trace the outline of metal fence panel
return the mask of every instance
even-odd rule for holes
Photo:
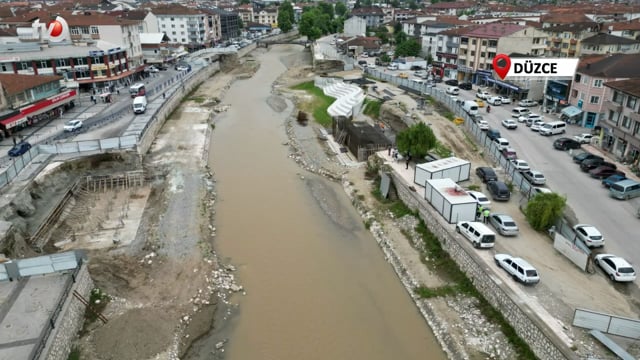
[[[100,150],[100,144],[98,140],[88,140],[86,141],[82,141],[78,142],[78,147],[77,147],[79,152],[84,152],[95,151]]]
[[[78,152],[78,143],[76,142],[71,142],[67,143],[58,143],[57,145],[57,149],[56,149],[58,154],[69,154]]]
[[[137,136],[133,135],[129,135],[131,136],[123,136],[119,138],[120,140],[120,144],[121,148],[131,148],[136,146],[137,144]]]
[[[573,324],[575,326],[594,330],[598,330],[602,332],[625,337],[637,339],[640,338],[640,320],[621,317],[593,311],[584,309],[576,309],[574,313]]]
[[[111,149],[116,149],[120,148],[120,145],[119,138],[109,138],[107,139],[100,139],[99,141],[100,145],[100,149],[104,150]]]

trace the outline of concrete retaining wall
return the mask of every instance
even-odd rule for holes
[[[476,288],[492,306],[501,312],[503,316],[515,330],[519,337],[525,341],[534,352],[537,357],[542,360],[577,359],[576,354],[563,342],[537,317],[532,309],[520,302],[516,295],[507,288],[502,288],[490,275],[485,269],[486,265],[482,259],[478,258],[472,249],[466,249],[456,238],[455,230],[447,228],[439,221],[440,215],[424,200],[421,189],[416,192],[411,190],[406,182],[395,173],[390,173],[399,197],[411,210],[418,210],[420,216],[428,228],[440,241],[442,246],[472,282]]]
[[[94,288],[94,284],[89,274],[87,265],[83,263],[78,271],[75,282],[69,292],[57,321],[55,327],[49,336],[44,350],[38,359],[43,360],[67,360],[71,350],[72,341],[76,338],[84,322],[85,306],[77,299],[72,295],[74,290],[81,294],[89,302],[91,290]]]

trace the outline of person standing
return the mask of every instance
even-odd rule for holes
[[[486,224],[488,223],[488,219],[490,215],[490,210],[487,208],[483,210],[483,220],[484,224]]]
[[[478,221],[482,219],[483,213],[483,206],[479,204],[477,205],[476,214],[476,221]]]

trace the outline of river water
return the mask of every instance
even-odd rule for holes
[[[255,54],[261,65],[254,77],[235,82],[225,95],[224,102],[230,105],[229,111],[218,117],[211,145],[211,163],[217,183],[216,225],[217,229],[216,248],[219,255],[236,266],[239,282],[246,290],[246,296],[238,295],[231,299],[239,305],[227,327],[229,341],[225,346],[226,359],[369,359],[441,359],[445,358],[431,331],[413,303],[339,184],[304,172],[288,156],[287,140],[283,123],[291,112],[291,105],[283,112],[274,111],[266,102],[271,95],[271,84],[287,68],[280,59],[291,52],[302,51],[300,47],[276,47],[263,54]]]

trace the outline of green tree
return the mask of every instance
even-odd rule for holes
[[[286,1],[279,6],[278,11],[278,15],[277,19],[278,23],[278,27],[283,31],[281,32],[287,32],[291,30],[293,26],[294,20],[294,12],[293,7],[291,3]]]
[[[360,2],[360,0],[356,0],[355,4],[354,5],[354,9],[359,8],[362,6]]]
[[[398,133],[396,137],[396,144],[399,152],[406,155],[407,153],[411,154],[413,159],[422,159],[427,155],[429,150],[433,149],[437,145],[437,140],[431,128],[421,122],[420,122]]]
[[[333,5],[334,4],[324,2],[320,2],[319,4],[318,2],[318,9],[319,9],[321,13],[326,14],[328,15],[330,19],[333,19],[335,16]]]
[[[299,30],[300,34],[305,35],[310,41],[314,41],[323,35],[329,33],[330,21],[328,14],[323,14],[317,7],[313,7],[303,13],[300,20],[299,25]]]
[[[421,53],[421,45],[414,39],[408,39],[408,40],[401,42],[396,45],[395,54],[396,57],[417,56]]]
[[[380,60],[383,64],[387,64],[391,62],[392,59],[391,58],[387,53],[383,53],[379,58]]]
[[[388,30],[385,26],[381,26],[372,30],[374,32],[376,37],[377,37],[385,44],[389,42],[389,34]]]
[[[413,10],[415,10],[419,8],[419,7],[416,2],[417,1],[412,0],[410,1],[409,2],[409,8]]]
[[[400,1],[398,0],[391,0],[391,2],[390,3],[393,8],[400,8]]]
[[[525,216],[532,228],[538,231],[545,231],[555,224],[557,220],[561,217],[566,204],[566,198],[555,193],[540,193],[536,195],[529,201],[525,210]]]
[[[407,39],[407,34],[400,30],[400,31],[395,32],[394,36],[395,44],[397,45],[402,43],[406,41]]]
[[[346,6],[343,2],[337,2],[335,6],[335,14],[341,17],[345,17],[347,13],[348,10]]]

